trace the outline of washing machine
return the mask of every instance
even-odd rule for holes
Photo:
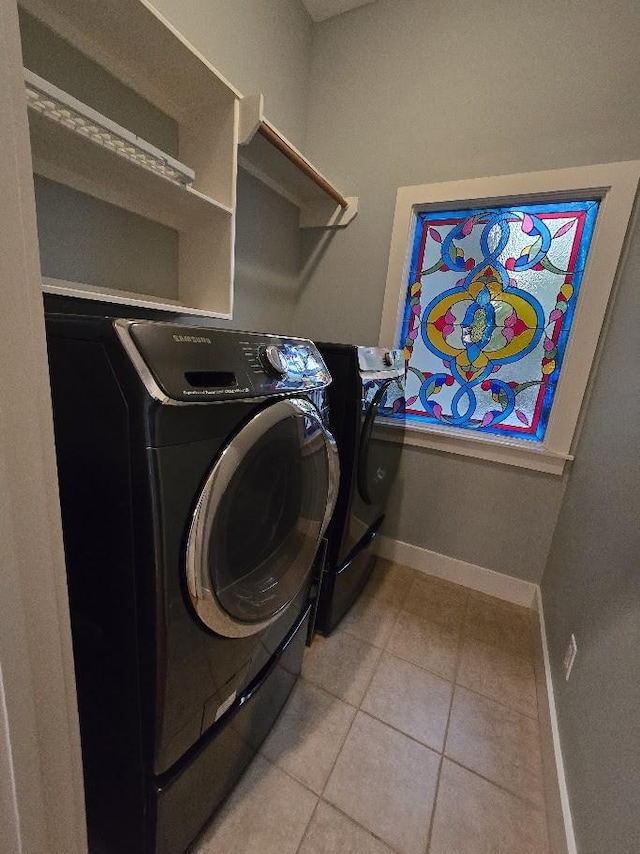
[[[317,550],[334,506],[340,476],[336,446],[326,422],[326,390],[331,376],[311,341],[144,320],[50,315],[46,317],[57,456],[79,710],[90,851],[105,854],[182,854],[233,786],[278,715],[298,675],[313,606],[311,591]]]
[[[353,605],[366,585],[375,564],[374,542],[384,522],[390,491],[397,474],[403,445],[405,422],[405,366],[401,350],[318,342],[318,347],[333,379],[329,392],[330,426],[340,452],[341,470],[338,500],[327,534],[327,546],[315,626],[323,634],[330,634]]]

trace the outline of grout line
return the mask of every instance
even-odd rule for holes
[[[350,723],[345,735],[340,743],[337,753],[326,780],[320,792],[318,792],[311,788],[308,783],[300,779],[283,767],[275,760],[270,759],[267,755],[263,753],[263,748],[270,734],[278,724],[279,718],[275,722],[272,729],[260,746],[259,753],[262,757],[305,788],[317,798],[321,798],[327,783],[343,747],[355,719],[358,709],[354,704],[348,703],[325,689],[321,686],[299,675],[297,684],[303,681],[317,690],[319,690],[332,699],[336,699],[354,712]],[[280,715],[284,714],[284,707]]]
[[[404,658],[396,652],[389,652],[388,645],[402,613],[412,613],[404,610],[413,582],[411,582],[393,619],[387,638],[381,647],[345,629],[337,629],[352,638],[377,650],[376,662],[357,707],[334,694],[324,686],[305,677],[300,678],[355,710],[353,717],[339,748],[320,795],[283,769],[282,771],[314,795],[318,799],[298,847],[299,852],[307,835],[320,802],[326,803],[371,836],[392,850],[388,842],[346,813],[338,806],[324,798],[326,788],[344,748],[358,713],[364,714],[439,755],[439,765],[427,840],[427,853],[431,845],[443,763],[446,759],[538,812],[544,813],[544,808],[516,792],[486,777],[459,761],[446,756],[446,748],[457,686],[495,703],[511,712],[536,721],[539,726],[539,709],[534,716],[511,707],[492,697],[457,683],[465,636],[466,617],[471,599],[470,591],[467,590],[463,619],[457,632],[456,653],[453,677],[449,679],[415,662]],[[385,654],[402,660],[451,685],[451,696],[441,751],[433,748],[361,707],[380,666],[382,658]],[[450,627],[431,621],[442,628],[454,631]],[[485,644],[490,647],[500,649],[499,645]],[[526,656],[517,656],[526,660]]]
[[[324,800],[324,795],[329,781],[332,775],[339,758],[343,750],[344,746],[351,731],[359,710],[357,707],[344,736],[341,741],[335,757],[321,790],[319,797]]]
[[[401,662],[408,664],[418,669],[424,673],[434,678],[450,684],[454,684],[452,678],[443,675],[421,664],[416,663],[414,660],[404,658],[395,651],[392,652],[386,649],[382,652],[389,657],[397,659]]]
[[[397,658],[404,662],[408,663],[431,675],[435,676],[448,682],[452,682],[453,680],[452,676],[446,676],[441,672],[429,668],[422,664],[417,663],[414,659],[407,658],[400,651],[396,650],[391,651],[386,648],[382,651]],[[459,633],[456,631],[432,622],[432,624],[439,628],[445,628],[450,635],[454,636]],[[405,614],[409,614],[411,612],[401,611],[399,615]],[[459,637],[456,640],[456,649],[459,642]]]
[[[320,801],[338,812],[349,821],[378,841],[395,854],[403,854],[397,851],[389,842],[378,835],[373,831],[348,814],[340,807],[334,803],[323,798]]]
[[[454,682],[455,686],[495,703],[505,709],[533,721],[539,725],[539,718],[537,714],[535,714],[524,712],[520,709],[516,709],[501,700],[497,699],[493,696],[473,688],[471,688],[460,682]]]
[[[360,708],[355,703],[348,701],[325,685],[315,681],[313,678],[301,674],[299,678],[313,685],[322,689],[326,693],[353,708]],[[376,670],[383,651],[382,648],[375,646],[352,635],[337,629],[332,633],[331,637],[335,637],[341,633],[347,634],[349,638],[356,640],[369,646],[378,653],[374,665],[374,671]],[[369,683],[366,685],[368,690]]]
[[[324,797],[327,786],[344,748],[346,742],[356,720],[358,713],[367,714],[361,707],[364,700],[379,668],[382,657],[385,651],[387,640],[384,647],[379,647],[354,635],[350,635],[360,641],[367,643],[374,648],[378,650],[378,655],[370,676],[368,680],[349,727],[341,743],[320,795],[320,799],[338,811],[361,828],[367,833],[391,849],[391,847],[388,842],[375,834],[371,829],[366,827],[344,812],[335,804]],[[392,624],[389,634],[389,639],[401,612],[401,606],[400,606]],[[406,596],[410,590],[408,587]],[[425,747],[420,742],[416,742]]]
[[[371,718],[373,720],[382,724],[388,728],[410,740],[419,746],[426,749],[439,756],[442,756],[443,751],[425,743],[395,726],[387,721],[380,718],[366,709],[357,709],[361,714]]]
[[[512,648],[507,648],[506,646],[499,643],[493,643],[484,639],[476,637],[470,633],[467,637],[471,640],[478,644],[498,650],[515,658],[529,662],[533,662],[535,657],[533,647],[528,654],[524,654]]]
[[[507,794],[543,815],[546,815],[545,806],[528,799],[528,798],[512,789],[480,773],[476,770],[466,765],[461,761],[452,757],[447,755],[445,758],[450,762],[488,783],[503,792]],[[541,786],[541,791],[544,800],[544,790]]]
[[[336,630],[378,651],[376,661],[352,720],[342,741],[319,797],[321,801],[328,804],[358,826],[365,832],[389,847],[389,843],[379,837],[367,827],[361,824],[335,804],[325,798],[326,788],[344,748],[358,713],[364,714],[437,754],[439,758],[437,777],[427,839],[427,852],[431,845],[443,763],[445,758],[537,811],[541,811],[540,806],[529,801],[522,796],[469,768],[462,763],[446,756],[446,747],[451,720],[464,641],[466,637],[465,630],[467,615],[472,597],[470,590],[466,590],[463,618],[457,630],[418,614],[412,615],[424,619],[452,634],[457,634],[454,670],[452,678],[448,679],[440,674],[404,657],[396,651],[390,652],[388,647],[396,626],[403,613],[412,614],[404,609],[409,596],[413,581],[409,585],[392,621],[390,629],[384,644],[380,646],[346,629]],[[387,655],[398,658],[451,685],[451,695],[441,751],[430,746],[362,708],[364,700],[379,669],[383,655]],[[530,719],[535,719],[539,724],[538,713],[534,718],[519,710],[514,709],[494,698],[460,684],[460,687],[497,704],[514,713]],[[324,686],[307,679],[306,681],[353,708],[353,705],[334,694]],[[305,831],[304,839],[317,809],[317,804]],[[501,649],[497,644],[484,644],[492,648]],[[302,781],[296,780],[300,784],[308,788]],[[393,607],[393,601],[385,600]],[[528,660],[526,656],[517,657]],[[311,792],[317,797],[317,792]]]
[[[382,644],[375,643],[354,633],[347,628],[338,629],[362,642],[364,642],[383,651],[386,650],[390,639],[401,612],[403,612],[405,603],[408,598],[415,579],[411,579],[407,587],[407,591],[397,605],[390,599],[383,598],[382,601],[397,609],[397,612],[391,624],[389,632],[387,637]],[[411,568],[391,562],[394,566],[410,570],[413,573],[418,572]],[[360,595],[360,597],[366,592],[366,586]],[[376,560],[379,561],[380,557],[376,556]],[[377,563],[374,572],[378,565]]]
[[[324,799],[324,794],[329,781],[349,735],[358,714],[361,710],[361,706],[363,701],[366,696],[374,677],[377,672],[383,652],[383,648],[375,647],[378,651],[378,655],[370,676],[363,691],[362,696],[356,708],[356,712],[353,717],[346,734],[341,743],[324,785],[320,796]]]
[[[462,683],[456,683],[467,690],[493,701],[504,707],[520,714],[533,720],[539,721],[539,712],[536,699],[536,712],[526,712],[521,709],[516,709],[491,695],[478,690],[470,688]],[[390,651],[384,648],[383,652],[415,666],[421,670],[448,682],[453,682],[457,676],[451,677],[444,676],[442,673],[429,668],[422,664],[418,664],[414,659],[405,658],[398,650]],[[447,629],[453,635],[456,631],[433,621],[429,621],[428,618],[422,618],[436,626]],[[457,644],[464,644],[465,639],[464,626],[460,630],[460,635]],[[500,649],[502,648],[491,644],[482,644],[492,649]],[[534,663],[529,661],[532,665],[535,678],[535,667]],[[401,613],[406,613],[410,614],[412,612],[401,611]],[[484,642],[476,641],[479,644]]]
[[[296,849],[296,854],[300,854],[299,853],[308,834],[310,826],[312,824],[320,803],[320,798],[318,798],[315,805],[311,815],[308,821],[298,845]]]
[[[388,637],[384,641],[383,643],[375,643],[372,641],[363,637],[347,627],[345,628],[339,628],[335,631],[340,631],[361,642],[369,644],[379,650],[384,650],[393,630],[398,614],[402,611],[402,606],[397,606],[390,600],[381,600],[393,608],[397,607],[398,613],[394,618]]]
[[[388,637],[383,647],[379,647],[354,635],[350,635],[360,641],[364,642],[377,649],[379,653],[370,677],[366,685],[348,730],[341,744],[320,796],[321,800],[337,810],[351,821],[370,835],[392,850],[388,842],[377,835],[369,828],[361,824],[342,810],[335,804],[324,797],[327,786],[343,750],[348,737],[359,713],[369,715],[366,711],[362,709],[362,704],[378,671],[382,657],[386,650],[386,646],[392,634],[393,630],[402,610],[402,606],[409,592],[408,588],[392,624]],[[424,747],[422,743],[413,738],[412,740]],[[373,716],[371,716],[375,720],[379,720]]]
[[[299,675],[298,682],[303,682],[326,695],[332,699],[336,699],[348,707],[357,711],[358,706],[351,702],[333,693],[323,685],[315,682],[307,677]],[[273,726],[277,725],[278,718]]]
[[[468,592],[465,604],[464,612],[457,643],[456,654],[453,677],[453,688],[450,701],[442,748],[438,770],[433,802],[429,825],[425,854],[430,850],[435,820],[442,770],[452,713],[456,682],[461,658],[464,629],[470,598]]]

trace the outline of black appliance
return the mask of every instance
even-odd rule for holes
[[[280,711],[298,675],[313,606],[310,597],[315,556],[335,502],[339,475],[335,444],[326,424],[326,387],[331,379],[315,346],[306,340],[224,331],[191,325],[59,314],[46,317],[57,454],[81,732],[90,852],[109,854],[176,854],[185,850],[246,767]]]
[[[340,489],[335,511],[328,530],[327,554],[322,579],[315,627],[324,634],[329,634],[351,607],[366,584],[375,563],[372,544],[384,520],[387,500],[399,466],[405,423],[404,363],[401,351],[341,344],[319,343],[318,347],[333,379],[329,391],[330,427],[338,445],[341,463]]]

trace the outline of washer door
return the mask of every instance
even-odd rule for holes
[[[405,405],[403,384],[398,378],[383,380],[376,391],[367,409],[363,420],[358,460],[357,475],[358,490],[363,501],[368,505],[384,506],[396,476],[402,449],[402,443],[386,441],[378,435],[382,420],[393,412],[396,418],[404,412]],[[403,425],[403,421],[397,420],[395,425]],[[397,404],[394,410],[392,403]]]
[[[241,637],[256,633],[272,622],[296,595],[308,577],[322,536],[334,507],[339,479],[339,470],[335,442],[324,426],[316,409],[307,400],[282,400],[257,414],[227,445],[211,470],[195,509],[187,543],[187,583],[192,603],[198,615],[208,628],[227,637]]]

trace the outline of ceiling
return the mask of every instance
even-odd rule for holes
[[[308,11],[312,19],[317,22],[343,13],[355,8],[374,2],[374,0],[303,0],[304,5]]]

